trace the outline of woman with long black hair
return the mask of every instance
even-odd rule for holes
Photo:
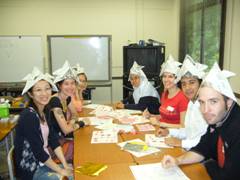
[[[16,128],[16,136],[14,146],[14,154],[16,165],[16,173],[18,178],[26,180],[27,179],[33,179],[37,180],[42,179],[58,179],[62,176],[68,176],[70,180],[72,177],[72,169],[67,163],[63,154],[61,146],[59,145],[58,138],[54,133],[49,125],[49,122],[46,116],[45,111],[45,107],[48,103],[51,97],[52,90],[57,90],[56,86],[52,82],[50,75],[46,74],[42,74],[37,68],[34,68],[32,73],[26,76],[25,79],[27,81],[22,93],[28,95],[30,100],[29,102],[29,106],[24,109],[21,113]],[[52,159],[49,152],[48,147],[51,147],[60,161],[61,165],[56,164]]]

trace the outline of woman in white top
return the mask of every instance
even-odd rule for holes
[[[158,131],[158,135],[163,136],[170,135],[171,137],[165,139],[165,143],[169,145],[176,146],[180,146],[184,148],[188,149],[196,145],[199,141],[202,135],[206,133],[207,127],[207,123],[203,118],[199,108],[200,106],[196,99],[196,95],[198,91],[200,84],[201,80],[205,74],[204,71],[208,66],[197,63],[187,54],[182,65],[180,72],[181,78],[181,87],[186,97],[190,100],[188,106],[185,117],[184,128],[176,129],[166,129],[160,128]]]

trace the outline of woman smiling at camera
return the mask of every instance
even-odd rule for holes
[[[156,116],[151,118],[150,119],[153,124],[157,124],[161,126],[162,127],[174,127],[178,128],[180,127],[184,127],[184,123],[185,115],[188,103],[188,99],[186,97],[177,85],[177,84],[180,79],[179,72],[181,63],[178,62],[174,60],[172,56],[170,55],[165,63],[164,62],[161,68],[160,76],[162,76],[162,80],[164,87],[164,91],[161,96],[161,105],[159,109],[160,115],[160,117]],[[143,115],[148,117],[151,116],[146,110]]]
[[[70,179],[72,179],[72,169],[67,163],[64,157],[61,146],[58,142],[58,138],[54,132],[49,125],[49,121],[45,115],[45,107],[48,103],[51,97],[52,89],[57,91],[57,89],[51,80],[51,76],[47,74],[43,74],[36,68],[34,68],[33,72],[23,79],[27,81],[22,93],[28,95],[30,100],[29,106],[22,111],[19,118],[18,123],[16,127],[16,136],[14,146],[14,151],[16,166],[16,173],[18,178],[23,179],[55,179],[61,176],[69,176]],[[47,146],[50,146],[62,164],[63,165],[59,165],[54,162],[49,154]],[[52,176],[47,175],[52,172]]]

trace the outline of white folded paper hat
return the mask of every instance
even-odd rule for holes
[[[160,76],[162,76],[164,72],[172,73],[173,74],[177,77],[175,81],[176,84],[180,79],[179,73],[180,69],[180,67],[179,67],[182,63],[179,62],[175,60],[171,54],[167,57],[169,58],[162,64],[161,69]]]
[[[81,68],[79,64],[75,64],[77,65],[73,67],[73,69],[77,75],[83,73],[84,73],[84,69],[82,66]]]
[[[26,81],[25,87],[24,88],[22,92],[22,96],[24,94],[39,81],[42,80],[44,80],[50,83],[52,87],[53,92],[54,91],[58,91],[57,87],[56,86],[53,82],[53,76],[51,76],[51,75],[47,73],[43,74],[37,67],[34,67],[32,72],[24,77],[23,80]]]
[[[142,69],[144,68],[144,66],[138,65],[136,61],[134,61],[133,65],[130,70],[130,76],[131,74],[138,75],[139,77],[146,78],[146,76]],[[129,79],[130,81],[130,77],[129,75]]]
[[[203,64],[201,64],[193,60],[191,56],[187,55],[186,55],[183,62],[182,66],[180,70],[180,73],[179,73],[181,77],[182,77],[188,73],[188,72],[193,76],[195,76],[199,78],[197,79],[201,79],[203,78],[205,74],[205,70],[206,70],[208,66]]]
[[[54,77],[55,75],[54,83],[56,83],[66,79],[73,79],[77,81],[78,81],[77,75],[76,73],[70,65],[68,61],[65,61],[64,65],[60,68],[53,72]]]
[[[220,93],[228,97],[237,102],[237,100],[233,92],[229,82],[228,79],[230,77],[235,76],[235,73],[225,70],[220,71],[222,70],[218,67],[220,66],[215,62],[211,69],[204,79],[203,78],[202,84],[207,83],[211,85],[211,87]]]

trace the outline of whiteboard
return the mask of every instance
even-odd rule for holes
[[[27,75],[27,74],[31,72],[34,66],[38,67],[42,72],[43,70],[43,63],[44,63],[43,59],[42,44],[41,37],[39,36],[0,36],[0,82],[19,82],[23,80],[21,79]]]
[[[89,81],[99,81],[106,82],[111,80],[111,65],[110,50],[111,50],[110,46],[111,36],[49,36],[48,39],[49,41],[50,55],[52,72],[59,68],[64,64],[65,60],[68,60],[73,67],[78,63],[83,67]]]

